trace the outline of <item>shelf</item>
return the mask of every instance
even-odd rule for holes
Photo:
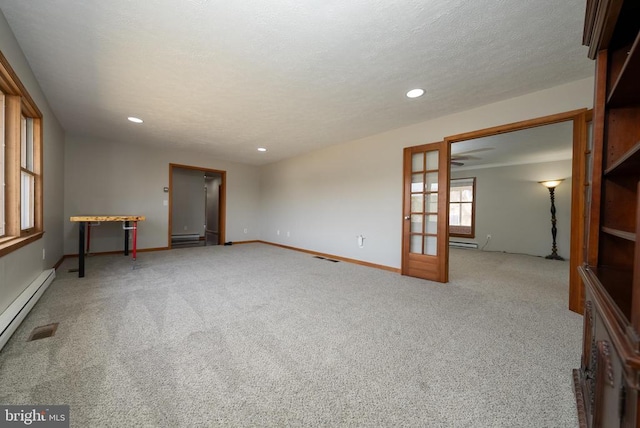
[[[635,242],[636,240],[636,235],[635,233],[623,231],[621,230],[608,227],[602,227],[601,230],[604,233],[624,239],[630,241]]]
[[[612,165],[604,171],[604,175],[622,175],[631,173],[640,174],[640,140],[634,145]]]
[[[623,107],[640,102],[640,87],[637,82],[640,74],[640,33],[638,33],[619,74],[617,79],[612,87],[607,100],[608,107]]]
[[[627,322],[631,319],[631,286],[633,279],[633,273],[631,269],[627,269],[609,266],[602,266],[594,267],[590,266],[589,268],[595,275],[602,286],[625,318]]]

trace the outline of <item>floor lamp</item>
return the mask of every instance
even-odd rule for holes
[[[551,221],[552,227],[551,229],[553,242],[552,245],[552,253],[545,257],[546,259],[559,260],[565,260],[557,254],[556,235],[557,235],[556,218],[556,210],[554,202],[555,200],[555,188],[564,180],[562,179],[559,180],[543,181],[539,183],[548,188],[550,194],[551,206]]]

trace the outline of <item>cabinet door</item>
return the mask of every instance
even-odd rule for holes
[[[595,336],[594,347],[590,353],[592,371],[587,382],[586,388],[589,392],[586,399],[591,406],[591,427],[596,428],[631,427],[635,428],[635,419],[633,415],[636,407],[632,397],[634,390],[629,387],[625,375],[624,367],[603,322],[602,315],[596,311],[594,315],[595,327]]]

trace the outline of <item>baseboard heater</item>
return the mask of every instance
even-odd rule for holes
[[[200,235],[196,234],[182,234],[178,235],[172,235],[171,239],[173,243],[174,242],[186,242],[199,241],[200,237]]]
[[[41,273],[13,302],[0,316],[0,351],[39,299],[44,292],[55,278],[55,269],[50,269]]]
[[[450,241],[449,244],[450,247],[465,248],[472,248],[477,249],[479,244],[475,243],[463,242],[455,241]]]

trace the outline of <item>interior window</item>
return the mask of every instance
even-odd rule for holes
[[[42,198],[43,194],[42,159],[42,114],[5,58],[0,51],[0,257],[43,237],[43,213]]]
[[[473,238],[475,237],[474,219],[475,217],[475,186],[476,178],[471,178],[451,179],[450,184],[450,207],[449,216],[450,236]]]

